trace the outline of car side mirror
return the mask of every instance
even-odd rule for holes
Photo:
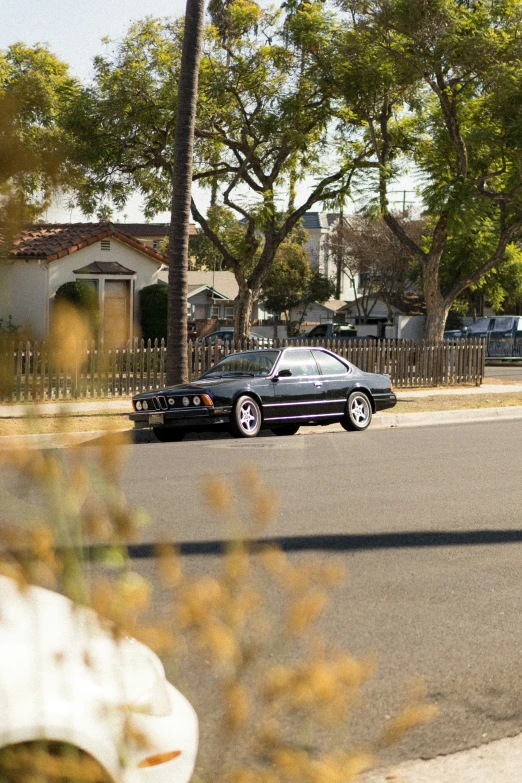
[[[292,373],[291,369],[281,369],[283,370],[279,371],[276,377],[278,378],[291,377]]]

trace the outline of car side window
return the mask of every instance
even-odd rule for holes
[[[317,362],[323,375],[339,375],[348,373],[348,368],[341,362],[333,356],[322,351],[312,351],[313,355]]]
[[[320,325],[316,327],[309,333],[309,337],[314,338],[318,338],[323,337],[327,335],[327,326],[325,325]]]
[[[488,331],[489,318],[480,318],[475,322],[469,325],[467,330],[469,334],[476,333],[484,333]]]
[[[278,366],[278,372],[284,369],[290,369],[293,377],[298,376],[318,376],[318,368],[310,350],[301,350],[289,351],[284,354]]]

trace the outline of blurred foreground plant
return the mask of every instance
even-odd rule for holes
[[[218,758],[199,773],[204,780],[245,783],[348,783],[374,764],[379,749],[399,739],[407,729],[431,719],[437,710],[417,691],[374,746],[351,747],[346,720],[363,702],[363,686],[374,670],[374,661],[358,659],[336,646],[319,631],[331,591],[343,578],[342,569],[326,561],[290,558],[277,547],[254,541],[273,516],[277,503],[273,492],[265,487],[255,469],[248,465],[237,475],[237,488],[216,476],[208,476],[203,487],[206,503],[232,534],[216,569],[192,576],[175,546],[158,545],[150,581],[137,572],[128,558],[127,545],[137,537],[145,515],[128,507],[119,485],[123,451],[120,437],[105,437],[95,455],[89,450],[52,451],[22,450],[2,453],[3,476],[15,476],[39,498],[31,520],[3,520],[0,535],[0,572],[14,578],[22,589],[33,583],[60,590],[76,602],[92,607],[110,622],[115,640],[131,635],[183,666],[185,660],[203,676],[210,673],[213,689],[205,706],[215,716],[213,744],[218,748]],[[56,753],[49,762],[37,761],[41,774],[27,777],[27,749],[20,756],[0,754],[0,781],[58,780]],[[152,615],[153,580],[168,599],[160,620]],[[83,769],[75,773],[68,755],[62,778],[82,780]],[[11,770],[18,757],[21,770]]]

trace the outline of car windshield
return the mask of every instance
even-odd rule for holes
[[[219,362],[202,376],[202,378],[211,378],[247,375],[256,376],[267,376],[271,371],[279,355],[278,351],[255,351],[232,354]]]

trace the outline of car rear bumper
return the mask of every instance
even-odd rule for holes
[[[376,411],[385,410],[383,409],[391,408],[395,406],[397,402],[397,398],[394,392],[390,392],[385,394],[374,394],[375,407]]]

